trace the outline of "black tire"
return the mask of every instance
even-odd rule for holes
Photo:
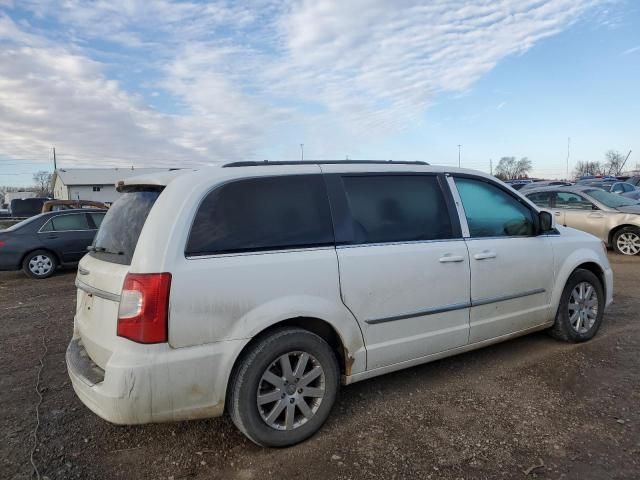
[[[50,277],[56,270],[58,263],[56,256],[52,253],[46,250],[36,250],[26,255],[22,264],[22,269],[27,276],[37,279],[44,279]],[[32,262],[37,262],[41,265],[40,268]]]
[[[640,251],[640,228],[629,226],[628,227],[624,227],[615,232],[612,239],[612,246],[616,253],[623,255],[630,256],[637,255]]]
[[[572,273],[567,282],[563,291],[554,324],[549,331],[552,336],[559,340],[576,343],[590,340],[597,332],[601,325],[604,312],[605,298],[603,287],[599,278],[590,271],[582,269],[577,269]],[[584,331],[578,331],[570,319],[570,308],[569,304],[573,292],[582,282],[591,285],[594,289],[597,300],[597,312],[592,325],[587,328],[583,326]]]
[[[248,349],[239,360],[230,379],[227,408],[234,423],[240,431],[256,444],[266,447],[286,447],[303,441],[318,431],[329,415],[336,398],[339,385],[339,366],[335,355],[330,346],[318,335],[299,328],[284,328],[279,329],[260,339]],[[295,356],[286,358],[290,359],[303,352],[311,356],[308,362],[312,366],[320,366],[324,374],[323,381],[324,395],[317,404],[317,399],[310,399],[315,412],[308,420],[297,405],[291,408],[303,424],[289,430],[279,430],[267,423],[267,419],[263,419],[264,411],[277,406],[282,401],[286,408],[275,418],[286,418],[288,411],[287,401],[293,401],[284,391],[273,385],[271,393],[277,396],[287,395],[271,404],[265,404],[262,414],[259,409],[257,396],[259,389],[270,383],[264,383],[263,376],[268,369],[278,368],[280,358],[290,353]],[[284,388],[293,388],[295,396],[297,387],[293,383]],[[297,363],[292,365],[295,374]]]

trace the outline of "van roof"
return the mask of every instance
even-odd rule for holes
[[[166,186],[178,178],[187,175],[197,175],[198,179],[219,177],[232,178],[240,178],[248,176],[260,176],[311,173],[387,172],[391,171],[404,172],[459,173],[464,173],[493,178],[487,174],[479,171],[455,167],[432,165],[425,162],[416,161],[346,160],[328,160],[324,161],[292,161],[270,162],[258,161],[234,162],[226,164],[213,166],[206,166],[196,169],[184,169],[160,172],[127,178],[119,181],[117,185],[118,189],[128,186]]]

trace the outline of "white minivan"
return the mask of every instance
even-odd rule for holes
[[[475,171],[431,166],[422,162],[240,162],[193,171],[167,172],[123,180],[117,186],[122,195],[109,210],[89,252],[80,262],[76,283],[78,289],[73,338],[66,353],[67,367],[76,393],[92,411],[111,422],[125,425],[220,416],[226,410],[240,430],[258,445],[287,446],[306,439],[319,429],[329,414],[340,386],[545,329],[564,341],[579,342],[593,338],[601,323],[605,307],[612,301],[612,273],[602,242],[587,233],[553,225],[553,217],[495,178]]]

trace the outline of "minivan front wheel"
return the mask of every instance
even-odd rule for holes
[[[604,314],[605,298],[602,283],[595,274],[590,271],[582,269],[576,269],[569,278],[563,291],[554,324],[550,330],[551,335],[558,339],[571,342],[582,342],[591,339],[599,329]]]
[[[261,446],[282,447],[299,443],[314,434],[327,419],[336,397],[339,383],[339,369],[336,357],[330,346],[319,336],[306,330],[295,328],[283,328],[257,341],[243,356],[231,379],[228,409],[235,425],[250,439]]]

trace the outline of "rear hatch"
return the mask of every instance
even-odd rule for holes
[[[104,369],[119,340],[117,336],[118,311],[123,283],[129,270],[139,237],[148,215],[161,192],[163,187],[148,186],[137,186],[127,189],[107,212],[88,254],[84,256],[79,265],[76,281],[77,288],[76,329],[88,354],[97,365]]]

